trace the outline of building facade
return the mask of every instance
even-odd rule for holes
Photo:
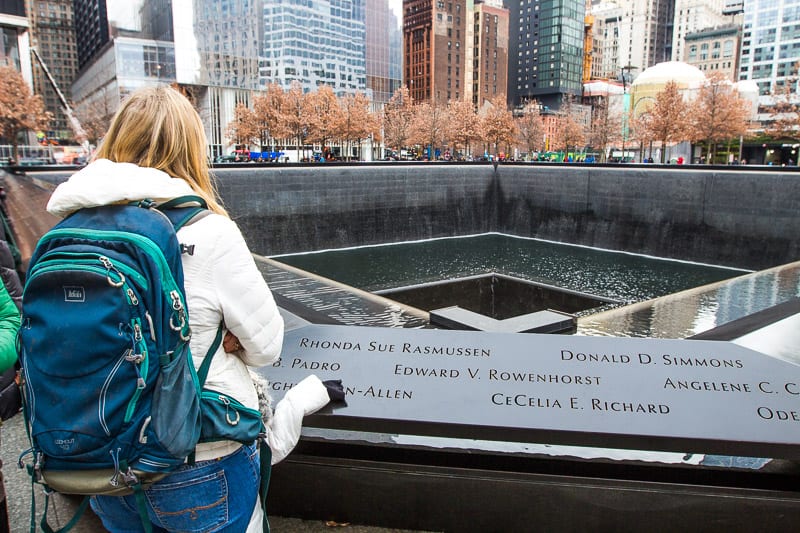
[[[74,138],[74,132],[70,126],[64,110],[64,105],[53,82],[57,85],[58,89],[67,101],[71,100],[70,88],[78,68],[78,59],[76,49],[72,0],[28,0],[27,8],[31,32],[31,46],[35,48],[41,61],[33,61],[33,74],[34,92],[42,96],[47,110],[53,115],[45,135],[51,140],[65,140]]]
[[[709,28],[685,35],[684,57],[682,60],[697,67],[706,74],[710,72],[720,72],[732,81],[738,81],[740,40],[741,30],[738,25],[726,25],[719,27]]]
[[[261,50],[262,60],[260,71],[261,84],[277,83],[288,90],[293,82],[299,82],[306,92],[315,90],[318,85],[329,84],[337,95],[367,92],[366,54],[365,0],[322,0],[315,2],[304,0],[264,0],[263,11],[263,42]]]
[[[388,0],[366,0],[366,25],[365,29],[366,45],[365,49],[366,69],[366,87],[372,95],[372,104],[375,111],[382,109],[402,83],[402,35],[398,18],[390,9]]]
[[[791,92],[797,93],[797,64],[800,57],[800,0],[745,0],[739,79],[755,81],[758,85],[760,94],[765,97],[773,91],[779,90],[787,83],[792,84]],[[769,104],[766,98],[764,103]]]
[[[466,0],[404,0],[403,40],[404,60],[404,82],[415,102],[426,101],[445,104],[450,100],[464,99],[465,92],[467,45],[467,22],[471,22]]]
[[[597,71],[599,78],[618,79],[622,72],[642,72],[652,65],[671,60],[672,56],[675,6],[675,0],[618,0],[614,2],[605,1],[592,4],[592,14],[595,18],[595,36],[600,42],[597,46],[601,51]]]
[[[307,93],[325,82],[339,95],[361,91],[371,95],[367,86],[365,24],[365,0],[327,0],[323,2],[264,0],[76,0],[76,12],[87,13],[86,32],[96,37],[78,43],[78,56],[81,69],[72,86],[74,98],[82,114],[89,113],[113,114],[122,98],[139,87],[157,84],[176,84],[194,103],[206,127],[210,156],[215,157],[226,151],[231,142],[225,135],[237,104],[250,105],[253,93],[272,83],[278,83],[287,90],[297,81]],[[383,62],[390,65],[374,77],[383,94],[390,94],[399,84],[399,62],[396,52]],[[99,29],[106,20],[107,40]],[[383,7],[388,11],[387,0],[379,0]],[[384,49],[392,48],[390,36]]]
[[[509,44],[508,101],[514,107],[519,107],[534,99],[551,108],[558,108],[564,95],[579,95],[581,90],[584,55],[584,32],[585,0],[509,0],[507,4],[510,19]]]
[[[672,48],[672,60],[684,62],[686,55],[684,47],[686,36],[708,28],[712,28],[722,26],[729,22],[723,15],[724,0],[676,0],[675,7],[675,17]]]
[[[465,86],[465,99],[472,102],[475,108],[480,108],[484,102],[502,94],[506,95],[508,75],[509,19],[509,11],[502,7],[502,2],[475,2],[472,18],[470,46],[466,46],[465,68],[467,75]]]
[[[75,31],[76,50],[78,61],[78,69],[83,68],[110,40],[106,4],[106,0],[73,0],[73,20]]]
[[[25,10],[24,0],[9,0],[0,3],[0,64],[10,66],[21,72],[26,80],[32,85],[32,77],[29,47],[29,24]]]

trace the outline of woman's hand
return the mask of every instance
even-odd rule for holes
[[[242,347],[237,337],[229,331],[227,331],[223,339],[223,347],[225,352],[232,353],[236,352],[242,349]]]

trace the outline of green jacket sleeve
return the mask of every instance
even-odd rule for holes
[[[0,373],[13,366],[17,358],[16,343],[16,338],[20,323],[20,316],[16,306],[11,298],[2,282],[0,282]]]

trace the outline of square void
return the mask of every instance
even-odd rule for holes
[[[596,308],[605,308],[610,304],[619,305],[618,301],[569,290],[495,273],[377,291],[381,295],[404,304],[427,311],[456,306],[499,320],[503,320],[514,317],[548,309],[571,314],[586,315]]]

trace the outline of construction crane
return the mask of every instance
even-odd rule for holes
[[[80,122],[76,116],[49,70],[46,64],[38,52],[36,46],[31,46],[30,49],[41,67],[50,83],[54,89],[61,103],[64,113],[77,140],[88,149],[88,137]]]

